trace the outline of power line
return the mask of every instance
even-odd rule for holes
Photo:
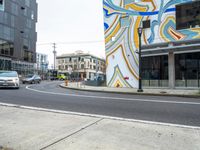
[[[65,44],[63,45],[68,44],[86,44],[99,43],[103,43],[106,41],[102,41],[98,40],[100,41],[77,41],[63,42],[56,42],[56,44]],[[39,43],[37,44],[38,46],[43,45],[52,45],[52,43]]]

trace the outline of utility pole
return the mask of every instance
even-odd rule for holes
[[[56,43],[53,43],[53,48],[54,60],[54,66],[53,67],[55,71],[56,65],[56,53],[57,55],[56,48]]]

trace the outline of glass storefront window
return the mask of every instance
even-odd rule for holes
[[[7,60],[3,59],[0,58],[0,70],[10,70],[11,68],[11,60]]]
[[[178,54],[175,55],[175,63],[176,69],[175,67],[176,81],[176,87],[200,87],[199,82],[200,78],[199,74],[200,70],[199,64],[200,66],[200,52],[196,53],[192,53]]]
[[[162,56],[158,56],[144,57],[142,59],[142,82],[143,86],[149,87],[168,87],[168,56],[166,55]]]

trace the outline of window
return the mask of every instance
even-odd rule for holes
[[[12,14],[11,16],[11,26],[14,27],[15,27],[15,18]]]
[[[196,53],[192,53],[176,54],[175,57],[175,62],[176,70],[175,68],[176,80],[176,86],[179,87],[200,87],[200,53],[198,52]]]
[[[81,69],[84,69],[84,64],[81,64]]]
[[[35,18],[34,11],[31,11],[31,19],[34,20]]]
[[[28,39],[24,38],[23,39],[23,45],[28,47],[29,46],[29,42]]]
[[[11,61],[9,60],[0,59],[0,70],[11,70]]]
[[[61,66],[58,66],[58,69],[61,70]]]
[[[24,61],[33,62],[34,58],[34,54],[31,52],[26,50],[26,48],[24,48]]]
[[[142,22],[142,27],[143,29],[150,28],[150,20],[146,20]]]
[[[12,56],[14,51],[13,44],[9,43],[5,41],[0,40],[0,55]]]
[[[4,0],[0,0],[0,10],[4,11]]]
[[[25,0],[25,5],[29,7],[30,7],[30,0]]]
[[[168,56],[166,55],[162,55],[164,56],[158,56],[142,57],[142,81],[143,86],[160,87],[168,87]]]
[[[14,29],[9,27],[0,25],[0,37],[3,37],[1,38],[11,41],[15,40],[14,39]]]
[[[74,69],[76,70],[77,69],[77,65],[74,65]]]
[[[200,25],[200,1],[194,1],[186,3],[185,3],[178,5],[176,5],[176,28],[177,30],[191,28],[199,27]]]
[[[68,63],[69,62],[69,58],[65,58],[65,63]]]
[[[27,19],[26,22],[26,27],[31,28],[32,28],[32,24],[31,20]]]
[[[11,3],[11,10],[14,15],[18,15],[19,14],[18,9],[18,5],[14,3]]]
[[[120,26],[126,28],[124,27],[129,27],[130,22],[129,21],[129,16],[124,16],[120,18]]]

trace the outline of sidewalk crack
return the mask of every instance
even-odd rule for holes
[[[47,149],[48,148],[64,140],[65,140],[70,137],[88,128],[98,123],[104,119],[105,118],[102,118],[98,120],[84,127],[83,127],[80,129],[62,138],[44,147],[39,150],[42,150]]]

